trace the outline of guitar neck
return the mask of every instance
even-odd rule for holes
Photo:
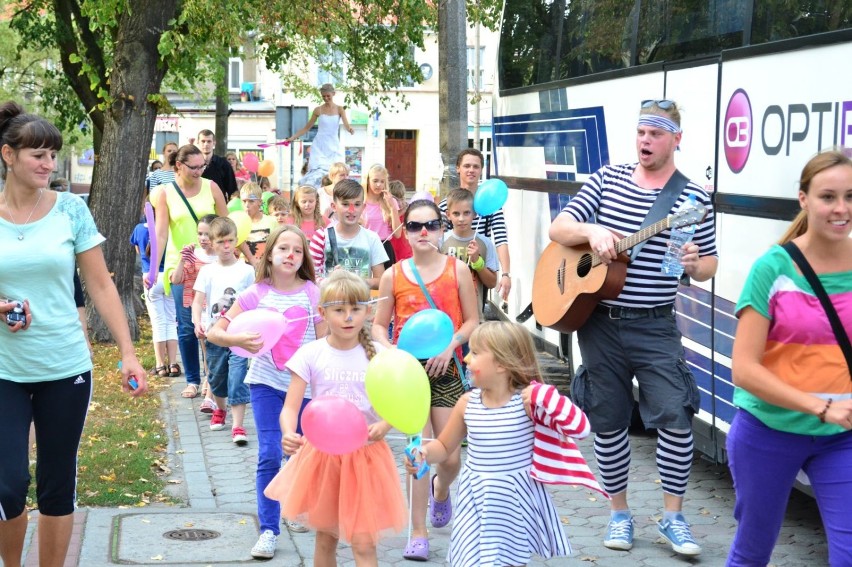
[[[620,240],[616,244],[615,249],[619,254],[628,250],[640,243],[648,239],[670,227],[670,219],[667,217],[631,235]]]

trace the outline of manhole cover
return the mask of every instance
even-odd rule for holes
[[[200,541],[209,540],[217,538],[221,535],[220,533],[212,530],[196,529],[179,529],[177,530],[172,530],[164,533],[163,536],[168,539],[182,541]]]

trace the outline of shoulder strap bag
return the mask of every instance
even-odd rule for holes
[[[333,226],[329,226],[326,230],[326,237],[329,243],[329,248],[331,255],[332,262],[332,266],[337,266],[338,264],[337,239],[335,230]]]
[[[172,181],[172,184],[181,198],[185,204],[189,212],[196,224],[198,224],[198,218],[190,204],[188,200],[181,189],[176,182],[177,181]]]
[[[801,251],[793,242],[789,241],[782,246],[798,266],[825,310],[833,331],[846,360],[851,376],[852,374],[852,346],[850,340],[828,295],[814,271]]]
[[[427,301],[432,309],[438,309],[423,281],[415,264],[413,259],[409,259],[409,265],[416,280]],[[464,390],[468,391],[470,387],[462,365],[455,350],[453,352],[453,359],[456,365]],[[399,269],[403,269],[401,265]]]
[[[652,225],[666,217],[666,216],[689,181],[677,168],[658,195],[648,212],[640,227],[640,230]],[[647,241],[646,240],[633,247],[627,254],[632,262],[637,256]]]

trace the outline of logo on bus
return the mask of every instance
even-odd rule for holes
[[[734,173],[739,173],[744,168],[750,153],[752,137],[752,111],[750,101],[746,92],[742,89],[737,89],[731,97],[726,110],[723,135],[725,155],[728,165]]]

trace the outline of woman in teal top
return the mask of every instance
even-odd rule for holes
[[[852,491],[852,376],[822,304],[785,249],[776,245],[754,263],[737,306],[738,323],[732,358],[732,374],[735,387],[734,402],[738,409],[727,437],[727,452],[736,492],[735,517],[739,523],[728,559],[728,566],[768,565],[783,520],[789,495],[800,468],[807,474],[822,516],[828,540],[830,565],[852,566],[852,517],[848,512]],[[811,158],[801,174],[799,197],[802,212],[780,243],[793,242],[805,256],[833,304],[848,335],[852,335],[852,185],[852,161],[840,152],[828,151]]]
[[[92,391],[92,362],[74,300],[73,278],[76,262],[93,303],[110,330],[121,352],[123,388],[135,397],[146,393],[146,374],[136,359],[122,305],[107,268],[99,245],[103,240],[85,203],[77,195],[46,190],[62,143],[61,133],[46,120],[24,112],[17,103],[0,104],[0,172],[6,183],[0,198],[0,297],[24,302],[26,320],[9,326],[5,320],[15,303],[0,300],[0,414],[4,428],[0,440],[0,557],[4,566],[20,565],[27,524],[26,499],[30,479],[28,445],[30,422],[34,423],[37,443],[37,478],[39,562],[43,565],[63,565],[70,539],[75,501],[77,452]],[[134,390],[128,383],[132,375],[138,383]]]

